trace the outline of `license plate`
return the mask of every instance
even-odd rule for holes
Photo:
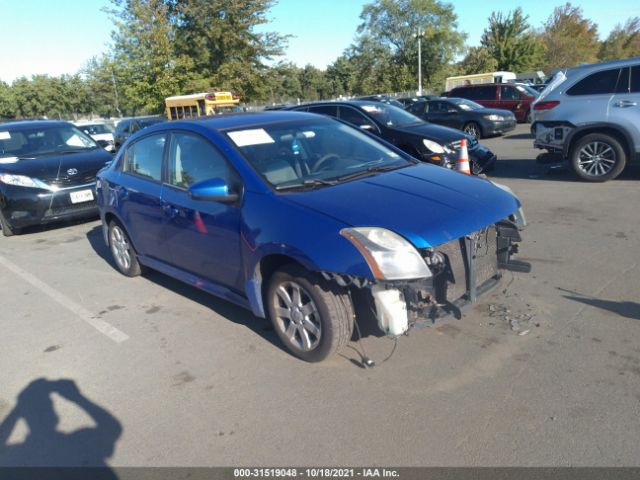
[[[70,192],[70,198],[72,203],[74,204],[92,201],[94,198],[92,190],[88,189],[87,190],[83,190],[75,192]]]

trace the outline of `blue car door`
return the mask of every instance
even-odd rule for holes
[[[163,186],[162,181],[162,170],[164,150],[167,134],[161,133],[146,136],[129,145],[124,153],[124,159],[122,172],[119,185],[115,188],[120,207],[119,212],[127,230],[138,253],[147,256],[166,262],[170,260],[170,254],[165,243],[164,214],[162,209],[161,200]]]
[[[167,241],[171,250],[173,265],[192,274],[237,291],[242,291],[243,280],[240,241],[240,229],[241,213],[238,205],[227,204],[214,201],[196,200],[189,197],[188,187],[200,181],[215,178],[224,178],[229,184],[238,183],[239,178],[220,152],[206,139],[198,135],[184,132],[172,132],[168,160],[167,176],[162,200],[166,223]]]

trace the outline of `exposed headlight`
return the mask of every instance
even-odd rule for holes
[[[36,188],[51,190],[51,187],[38,179],[20,175],[6,174],[2,174],[0,177],[0,181],[8,185]]]
[[[432,152],[435,153],[444,153],[445,151],[444,147],[438,143],[427,139],[423,139],[422,141],[424,146]]]
[[[423,278],[431,277],[432,273],[414,246],[399,235],[387,229],[376,227],[359,227],[341,229],[340,234],[352,242],[364,257],[376,279],[381,280],[397,280]]]
[[[488,120],[493,121],[503,121],[504,119],[504,117],[496,114],[491,114],[489,115],[484,115],[483,117]]]

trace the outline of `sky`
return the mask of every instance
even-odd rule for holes
[[[111,4],[108,0],[0,0],[0,80],[10,83],[16,78],[38,74],[54,76],[77,73],[89,59],[108,50],[113,23],[103,9]],[[285,56],[276,60],[290,61],[300,66],[310,64],[323,69],[332,62],[353,42],[363,6],[370,0],[279,0],[267,15],[270,22],[262,29],[292,36]],[[499,0],[488,1],[476,0],[451,0],[458,18],[458,29],[468,34],[467,43],[470,47],[478,44],[492,10],[508,12],[521,5],[532,26],[538,28],[564,0],[538,0],[523,2]],[[598,24],[601,39],[605,38],[617,23],[623,23],[627,18],[640,15],[640,0],[579,0],[572,3],[582,7],[585,16]]]

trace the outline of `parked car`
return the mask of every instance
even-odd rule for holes
[[[384,334],[401,335],[414,320],[431,321],[439,315],[459,312],[460,305],[474,301],[499,280],[501,268],[519,268],[510,257],[519,238],[518,223],[519,201],[511,194],[483,178],[463,174],[419,162],[402,151],[350,125],[319,115],[282,111],[185,120],[152,126],[132,136],[118,153],[113,164],[99,173],[98,200],[105,238],[117,268],[126,276],[138,276],[144,267],[155,269],[251,310],[259,318],[269,317],[280,339],[293,354],[307,361],[321,361],[345,346],[351,337],[355,314],[350,294],[357,292],[369,300]]]
[[[343,102],[317,102],[291,107],[290,110],[304,111],[332,116],[382,138],[422,161],[433,163],[449,168],[454,166],[459,156],[460,142],[465,137],[468,141],[468,150],[472,169],[475,174],[491,170],[494,166],[497,157],[487,148],[481,145],[472,137],[454,129],[428,123],[405,110],[383,103],[360,101],[347,101]]]
[[[359,97],[355,97],[351,100],[360,101],[367,101],[378,102],[387,104],[395,106],[395,107],[404,108],[404,105],[396,99],[387,95],[376,94],[378,95],[361,96]]]
[[[129,136],[138,131],[152,125],[166,121],[166,118],[159,116],[145,116],[143,117],[138,117],[124,118],[117,123],[115,131],[113,135],[115,148],[117,150],[127,140]]]
[[[559,72],[534,104],[534,123],[531,128],[535,133],[534,147],[559,153],[579,177],[585,180],[597,182],[613,179],[621,173],[627,164],[640,161],[640,57],[623,60],[586,65]]]
[[[422,101],[435,99],[439,97],[436,95],[415,95],[417,96],[399,98],[397,99],[403,106],[406,109],[412,105]]]
[[[489,136],[503,134],[514,129],[516,125],[515,115],[509,110],[489,109],[470,100],[455,98],[437,98],[432,100],[418,102],[407,108],[409,112],[429,122],[461,130],[476,139]]]
[[[444,96],[465,98],[473,101],[487,108],[494,108],[512,111],[519,122],[531,123],[531,104],[536,99],[538,94],[535,90],[526,88],[524,86],[507,83],[493,83],[491,84],[485,84],[467,85],[455,88],[450,91],[445,93]]]
[[[4,236],[11,236],[20,232],[23,227],[63,220],[88,217],[97,215],[94,191],[97,172],[114,158],[87,135],[69,123],[57,121],[22,121],[0,124],[0,226]]]
[[[115,148],[113,130],[109,125],[103,122],[76,122],[75,125],[81,130],[88,135],[107,151],[111,152],[115,152]]]

